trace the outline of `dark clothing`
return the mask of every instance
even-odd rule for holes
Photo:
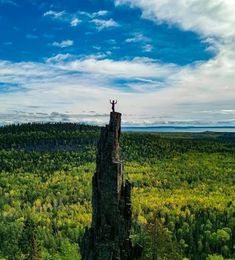
[[[117,100],[115,103],[114,99],[112,102],[110,99],[110,103],[112,104],[112,112],[115,112],[115,105],[117,104]]]

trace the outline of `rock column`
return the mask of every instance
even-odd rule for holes
[[[101,135],[98,143],[98,147],[96,163],[96,171],[92,180],[92,223],[90,229],[86,229],[83,240],[81,250],[83,260],[125,260],[138,259],[134,255],[134,251],[130,240],[131,218],[132,214],[131,209],[131,186],[128,181],[124,182],[123,177],[123,164],[120,159],[119,152],[120,148],[119,144],[121,131],[121,114],[116,112],[111,112],[109,125],[107,125],[101,129]]]

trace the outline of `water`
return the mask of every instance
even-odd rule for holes
[[[207,132],[228,132],[235,133],[235,125],[234,127],[230,126],[232,127],[183,127],[165,126],[167,127],[161,126],[163,127],[122,127],[122,131],[125,132],[190,132],[194,133]]]

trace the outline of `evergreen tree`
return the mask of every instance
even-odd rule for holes
[[[37,242],[36,237],[36,229],[34,221],[29,217],[27,217],[24,223],[24,225],[21,236],[19,242],[19,246],[26,260],[38,260],[40,259],[39,254]]]

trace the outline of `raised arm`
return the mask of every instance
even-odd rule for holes
[[[117,104],[117,100],[116,99],[115,104]]]

